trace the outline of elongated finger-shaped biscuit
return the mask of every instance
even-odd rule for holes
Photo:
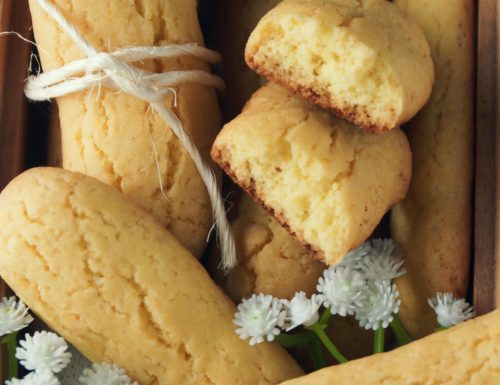
[[[90,177],[58,169],[42,168],[29,171],[16,178],[0,195],[0,274],[19,296],[50,326],[78,348],[86,357],[95,362],[113,362],[122,367],[142,385],[214,385],[255,384],[270,385],[302,374],[301,368],[278,345],[266,343],[252,347],[236,335],[232,321],[235,307],[213,282],[200,264],[150,215],[135,206],[119,192]]]
[[[211,207],[206,189],[191,159],[171,130],[147,103],[127,94],[95,85],[94,90],[65,96],[58,99],[62,137],[63,166],[67,169],[85,173],[113,186],[127,195],[138,205],[151,213],[178,238],[185,247],[196,256],[200,256],[206,246],[206,238],[212,223]],[[54,4],[88,41],[98,50],[110,51],[119,48],[138,45],[155,46],[177,43],[192,43],[203,44],[196,11],[197,0],[53,0]],[[220,126],[220,118],[215,93],[206,86],[187,84],[176,87],[176,106],[171,98],[166,101],[178,116],[185,128],[206,158],[215,135]],[[39,6],[37,0],[30,0],[34,30],[44,71],[51,70],[85,56],[76,45]],[[195,58],[185,57],[176,59],[149,61],[135,64],[154,72],[193,69],[208,70],[208,65]]]
[[[474,4],[472,0],[396,0],[395,3],[415,19],[423,28],[430,45],[436,71],[436,81],[430,101],[426,106],[408,126],[408,134],[413,154],[413,177],[407,198],[391,212],[391,235],[404,251],[407,274],[399,278],[397,282],[402,298],[401,317],[405,325],[413,335],[418,337],[432,332],[437,326],[435,315],[427,304],[427,298],[433,297],[438,292],[451,292],[460,297],[466,296],[470,261],[473,148],[473,23]]]
[[[281,385],[331,385],[335,384],[354,385],[495,385],[500,383],[500,310],[489,314],[455,327],[449,330],[437,333],[388,353],[375,355],[319,371],[307,376],[287,381]]]

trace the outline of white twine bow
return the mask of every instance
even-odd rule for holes
[[[216,76],[200,70],[173,71],[157,74],[137,68],[130,63],[147,59],[170,58],[182,56],[193,56],[211,63],[221,60],[219,54],[194,44],[172,45],[157,47],[134,47],[122,48],[110,53],[99,52],[84,39],[75,28],[70,24],[53,4],[47,0],[37,0],[41,7],[47,12],[84,52],[88,58],[73,61],[60,68],[28,78],[25,90],[26,97],[35,100],[47,100],[92,88],[97,84],[116,89],[148,102],[173,131],[193,160],[208,190],[222,251],[222,268],[228,269],[237,265],[234,240],[231,229],[225,214],[224,203],[213,171],[203,159],[199,151],[185,131],[182,124],[174,112],[165,105],[166,96],[173,91],[170,87],[183,83],[195,83],[214,87],[219,89],[224,87],[222,80]]]

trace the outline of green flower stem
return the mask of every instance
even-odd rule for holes
[[[340,352],[333,343],[327,335],[324,330],[325,326],[318,323],[316,323],[309,328],[316,334],[319,339],[336,360],[340,363],[344,363],[348,361]]]
[[[328,325],[332,316],[332,314],[330,310],[330,308],[325,308],[325,309],[318,323],[322,325]]]
[[[439,326],[436,330],[436,332],[441,331],[447,330],[449,328],[444,326]]]
[[[398,342],[401,346],[409,343],[413,341],[411,337],[406,330],[403,325],[398,314],[394,314],[394,316],[393,320],[390,325]]]
[[[310,332],[303,332],[295,334],[291,335],[285,334],[280,334],[275,337],[275,341],[279,343],[284,347],[289,349],[294,348],[299,348],[307,346],[310,352],[315,368],[318,369],[324,368],[326,365],[322,352],[320,343],[318,339],[314,333]]]
[[[316,371],[317,370],[318,370],[326,367],[326,363],[324,357],[321,346],[321,343],[317,336],[314,333],[310,332],[309,334],[311,338],[310,337],[310,342],[308,346],[313,362]]]
[[[374,337],[374,354],[385,352],[384,351],[385,330],[380,324],[377,330],[375,330]]]
[[[294,334],[290,335],[282,333],[275,337],[275,341],[282,345],[283,347],[288,348],[298,348],[303,347],[309,344],[311,339],[310,333],[303,332],[303,333]]]
[[[8,378],[10,379],[18,377],[18,362],[16,356],[17,332],[15,332],[8,335],[3,338],[2,343],[6,344],[7,349],[8,353]]]

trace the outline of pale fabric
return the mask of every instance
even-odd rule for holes
[[[61,385],[81,385],[78,379],[82,373],[84,368],[90,368],[93,364],[84,357],[71,345],[70,350],[72,354],[72,359],[69,365],[58,375]]]

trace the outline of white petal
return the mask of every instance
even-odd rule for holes
[[[251,298],[245,299],[239,304],[235,316],[234,323],[240,327],[236,331],[242,338],[246,338],[250,337],[250,344],[253,345],[264,341],[264,337],[273,339],[276,334],[275,329],[279,332],[278,328],[283,326],[285,322],[285,312],[283,309],[283,304],[278,300],[269,295],[259,294],[254,294]]]
[[[20,360],[20,364],[29,370],[42,371],[47,370],[54,373],[58,373],[64,369],[69,363],[71,358],[71,353],[67,351],[68,346],[64,339],[54,333],[44,331],[40,332],[35,332],[33,336],[26,334],[24,340],[20,341],[20,346],[16,350],[16,357]]]
[[[104,364],[95,364],[90,368],[85,369],[79,379],[79,382],[85,385],[137,385],[137,383],[132,381],[123,369],[113,364],[102,363]]]

